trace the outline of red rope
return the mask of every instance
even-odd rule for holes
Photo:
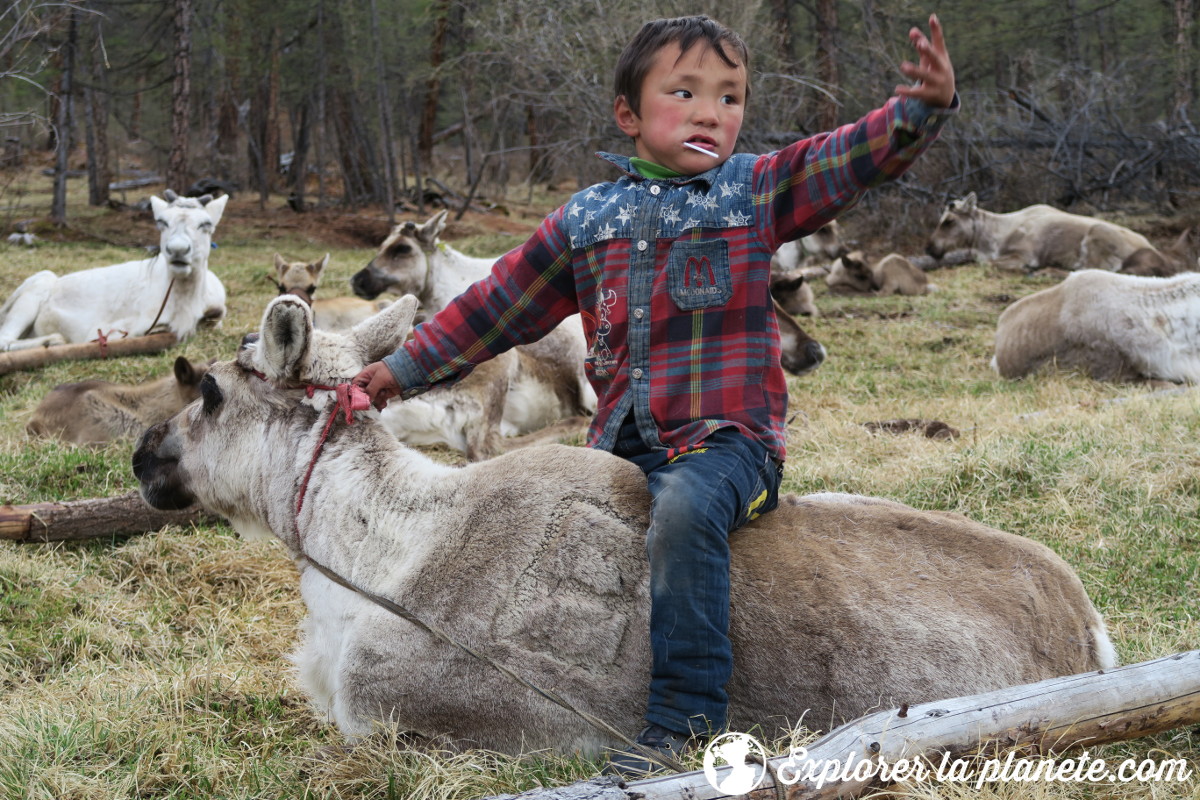
[[[128,337],[128,332],[120,329],[112,329],[106,333],[99,329],[97,329],[98,335],[97,339],[91,340],[98,343],[101,358],[107,359],[108,355],[108,351],[107,347],[109,335],[113,333],[121,333],[123,338]]]
[[[371,404],[369,395],[361,388],[351,383],[343,383],[336,386],[317,385],[311,384],[305,387],[307,395],[311,398],[317,390],[330,390],[336,392],[335,404],[324,426],[299,489],[296,508],[297,532],[299,536],[299,519],[311,475],[339,411],[343,411],[346,424],[353,424],[353,412],[370,409]]]

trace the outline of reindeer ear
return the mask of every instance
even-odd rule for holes
[[[330,254],[326,253],[324,257],[307,265],[307,270],[314,282],[318,281],[329,261]]]
[[[150,200],[153,216],[156,221],[160,220],[168,207],[170,203],[156,196],[151,196]]]
[[[278,253],[274,253],[274,267],[277,275],[281,278],[287,269],[288,265],[284,258]]]
[[[195,370],[191,362],[185,356],[178,356],[174,363],[174,374],[178,383],[184,385],[195,385],[199,382]]]
[[[433,246],[446,226],[445,220],[449,210],[443,209],[428,220],[419,230],[417,235],[419,240],[429,246]]]
[[[414,295],[404,295],[381,311],[354,326],[348,335],[356,344],[365,363],[373,363],[395,351],[407,338],[413,327],[413,321],[419,302]]]
[[[977,197],[975,192],[970,192],[964,199],[963,197],[961,211],[971,211],[975,210],[977,203]]]
[[[218,224],[222,216],[224,209],[229,198],[228,193],[206,204],[204,208],[210,216],[214,227]]]
[[[256,356],[260,369],[269,380],[278,383],[297,379],[308,357],[312,329],[312,317],[308,305],[294,295],[281,295],[268,303],[262,320],[258,352]]]

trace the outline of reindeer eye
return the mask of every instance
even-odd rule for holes
[[[389,250],[389,255],[394,256],[402,256],[410,254],[412,251],[411,245],[404,243],[398,243]]]
[[[215,378],[210,374],[205,375],[202,379],[199,387],[203,402],[203,412],[207,417],[216,412],[223,401],[223,394],[220,389]]]

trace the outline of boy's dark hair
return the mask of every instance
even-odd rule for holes
[[[716,21],[704,15],[654,20],[646,23],[624,49],[618,61],[615,74],[615,97],[624,96],[633,113],[640,116],[640,94],[643,82],[658,52],[671,43],[679,44],[681,53],[686,53],[696,42],[704,42],[730,67],[745,66],[747,77],[747,101],[750,93],[748,48],[740,35]]]

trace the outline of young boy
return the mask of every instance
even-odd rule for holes
[[[729,638],[729,533],[775,507],[785,454],[786,382],[780,364],[780,341],[769,290],[770,256],[782,243],[810,234],[854,204],[869,187],[897,177],[933,142],[948,113],[958,109],[953,72],[938,19],[930,16],[931,40],[915,27],[909,34],[921,62],[900,67],[916,85],[896,87],[897,96],[859,121],[766,155],[733,154],[750,90],[747,47],[738,35],[705,16],[657,20],[646,24],[621,54],[616,73],[615,122],[635,142],[636,158],[599,154],[623,172],[617,180],[582,191],[548,217],[529,241],[499,259],[491,276],[473,285],[434,318],[416,328],[411,342],[354,378],[380,409],[393,397],[407,398],[463,378],[474,366],[518,344],[536,341],[572,313],[581,312],[590,349],[585,368],[599,400],[587,443],[630,460],[645,472],[653,500],[646,547],[650,568],[652,670],[641,747],[612,755],[608,771],[633,776],[660,768],[646,752],[677,756],[695,735],[719,732],[726,725],[726,684],[733,666]]]

